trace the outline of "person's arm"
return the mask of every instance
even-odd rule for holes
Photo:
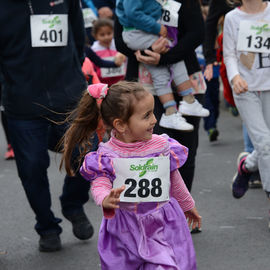
[[[108,68],[112,67],[116,67],[118,66],[114,63],[116,62],[104,60],[97,55],[91,48],[92,47],[86,46],[85,49],[85,53],[88,58],[97,66],[100,67],[104,67]]]
[[[202,44],[204,37],[204,23],[200,8],[199,1],[195,0],[185,0],[181,1],[182,5],[179,12],[179,22],[178,26],[179,32],[178,44],[167,52],[166,54],[162,54],[160,58],[159,64],[162,65],[172,64],[186,59],[187,55],[194,53],[195,48]]]
[[[238,65],[237,54],[236,43],[233,36],[233,32],[234,24],[232,20],[231,21],[231,17],[225,16],[224,24],[223,39],[223,50],[224,62],[226,66],[226,69],[229,82],[232,82],[232,80],[235,76],[239,74]]]
[[[170,187],[172,197],[174,197],[178,202],[183,211],[184,212],[188,211],[194,208],[195,207],[195,203],[183,180],[177,168],[176,170],[172,171],[170,175],[171,181],[171,189]]]
[[[80,63],[83,64],[85,55],[84,54],[85,34],[84,24],[83,17],[80,5],[80,1],[78,0],[72,0],[70,1],[69,12],[69,19],[71,26],[75,44]]]
[[[226,66],[227,74],[229,82],[232,84],[232,88],[235,93],[238,94],[245,92],[248,90],[248,85],[246,81],[240,76],[238,65],[237,52],[235,37],[234,33],[235,29],[235,22],[233,22],[233,16],[227,16],[226,15],[224,24],[223,41],[224,62]],[[252,53],[247,53],[252,55]],[[227,14],[230,15],[232,14]]]
[[[112,189],[112,184],[108,178],[104,177],[97,177],[91,184],[91,193],[96,204],[103,207],[103,213],[105,218],[113,218],[115,214],[115,209],[119,208],[118,204],[120,201],[119,197],[120,197],[121,192],[123,191],[125,187],[123,186],[120,188],[116,189]]]
[[[216,62],[216,57],[215,44],[217,33],[217,28],[218,20],[230,10],[230,7],[227,5],[226,0],[212,0],[210,3],[209,10],[205,25],[205,40],[203,46],[204,55],[206,60],[206,64],[211,64],[215,62]]]

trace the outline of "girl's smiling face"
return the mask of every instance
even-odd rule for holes
[[[95,36],[95,39],[99,41],[100,45],[105,46],[103,47],[109,48],[111,44],[113,37],[113,29],[109,26],[103,26],[99,28]]]
[[[125,129],[124,135],[121,136],[123,141],[129,143],[131,142],[142,141],[150,140],[152,138],[153,130],[154,127],[157,121],[154,115],[154,100],[153,96],[149,93],[147,93],[141,100],[134,104],[135,108],[134,107],[134,112],[131,117],[130,117]]]

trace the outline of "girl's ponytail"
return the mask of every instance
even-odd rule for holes
[[[74,174],[74,170],[72,164],[75,162],[72,159],[72,154],[77,146],[80,154],[78,160],[74,163],[78,163],[80,165],[82,159],[87,152],[91,150],[91,143],[90,141],[93,135],[97,128],[100,117],[100,111],[97,102],[96,98],[90,95],[88,91],[85,91],[76,109],[71,112],[66,119],[66,122],[70,123],[70,125],[62,139],[63,150],[63,154],[60,165],[60,170],[65,163],[65,168],[68,175],[73,176]]]

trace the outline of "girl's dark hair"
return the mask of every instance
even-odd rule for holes
[[[112,20],[107,18],[102,18],[95,20],[93,23],[92,31],[92,35],[95,37],[101,27],[103,27],[107,26],[111,28],[113,31],[114,27],[114,24]]]
[[[81,165],[81,161],[85,154],[91,150],[91,145],[90,140],[97,128],[99,120],[101,119],[110,131],[113,127],[113,121],[116,119],[121,119],[124,123],[128,123],[129,119],[133,114],[136,102],[137,102],[144,98],[147,92],[138,82],[132,82],[122,81],[114,84],[110,87],[106,96],[103,100],[99,108],[95,99],[89,95],[87,89],[84,93],[76,109],[70,113],[66,120],[70,125],[62,139],[63,147],[63,154],[60,166],[60,170],[62,168],[64,163],[68,175],[74,175],[74,172],[71,166],[71,157],[75,147],[79,147],[80,155],[78,161]]]

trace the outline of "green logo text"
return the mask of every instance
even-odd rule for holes
[[[251,26],[251,30],[255,30],[257,31],[256,34],[258,35],[262,33],[263,32],[268,32],[270,31],[270,27],[269,29],[268,24],[264,24],[263,26]]]
[[[132,171],[140,171],[139,176],[140,177],[144,176],[148,171],[155,172],[158,170],[158,165],[153,164],[154,159],[149,159],[145,164],[141,165],[142,164],[137,165],[131,164],[129,170]]]
[[[61,24],[61,19],[60,21],[59,16],[55,16],[54,18],[50,20],[48,19],[43,19],[42,22],[44,24],[50,24],[49,27],[49,28],[53,28],[55,25],[60,24]]]

